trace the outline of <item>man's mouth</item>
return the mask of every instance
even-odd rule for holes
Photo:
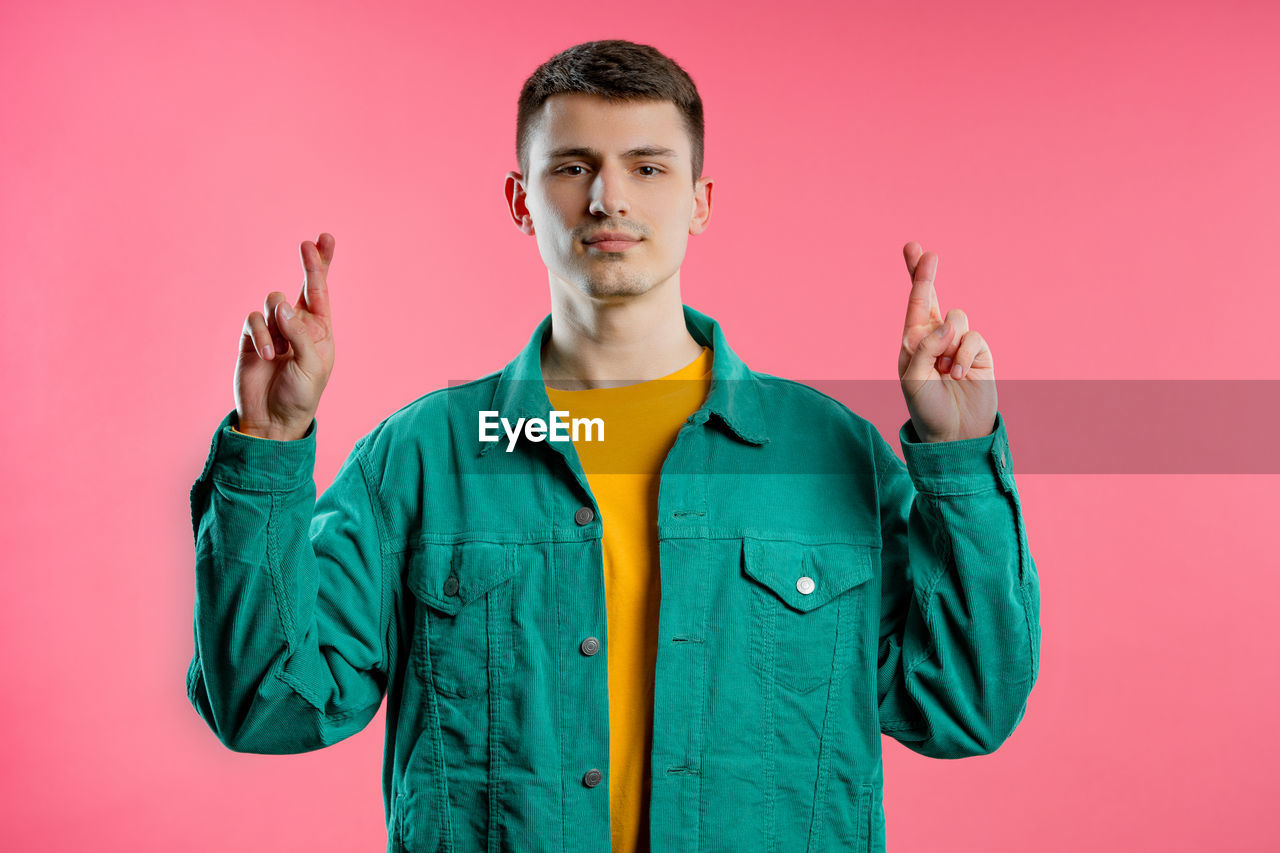
[[[618,252],[625,251],[637,245],[640,242],[636,240],[601,240],[587,243],[588,248],[604,252]]]
[[[640,239],[621,232],[600,232],[589,237],[584,242],[587,246],[598,251],[611,252],[624,251],[639,243]]]

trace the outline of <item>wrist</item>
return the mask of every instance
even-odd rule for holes
[[[309,426],[309,424],[301,428],[293,428],[278,426],[260,426],[242,423],[232,424],[231,428],[237,433],[256,438],[279,441],[293,441],[300,440],[306,436]]]

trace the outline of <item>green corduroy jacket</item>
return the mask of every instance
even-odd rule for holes
[[[480,441],[478,411],[547,419],[550,408],[540,369],[540,346],[552,323],[548,314],[521,353],[499,373],[424,395],[387,417],[358,442],[318,501],[313,480],[317,423],[298,441],[272,441],[234,433],[235,411],[222,420],[190,497],[195,541],[195,652],[186,678],[189,700],[223,744],[240,752],[282,754],[320,749],[359,732],[388,701],[383,787],[389,851],[606,851],[610,849],[608,658],[600,515],[572,442]],[[1022,718],[1039,669],[1039,578],[1027,543],[1003,417],[989,436],[950,442],[920,443],[909,419],[899,430],[905,466],[870,423],[811,386],[750,370],[731,350],[714,319],[685,306],[691,336],[713,349],[712,383],[706,402],[684,423],[662,467],[657,507],[661,592],[651,755],[650,836],[654,851],[882,851],[885,847],[881,734],[929,757],[954,758],[990,753],[1006,741]]]

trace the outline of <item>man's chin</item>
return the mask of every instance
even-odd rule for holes
[[[577,284],[578,289],[583,293],[594,298],[622,297],[640,295],[652,289],[654,285],[652,281],[629,278],[620,278],[591,276],[580,280]]]
[[[553,273],[552,278],[561,286],[566,287],[593,299],[625,298],[644,294],[654,289],[660,283],[648,276],[640,275],[635,271],[598,269],[594,270],[575,270],[575,275],[563,275]]]
[[[650,291],[652,287],[647,285],[615,286],[600,288],[587,291],[589,295],[598,298],[623,297],[638,296]]]

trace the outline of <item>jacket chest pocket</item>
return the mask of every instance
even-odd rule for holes
[[[765,679],[771,678],[792,691],[806,694],[829,683],[834,669],[841,631],[846,632],[839,647],[852,650],[857,638],[848,635],[859,626],[861,609],[869,604],[864,600],[875,585],[866,583],[874,574],[871,546],[845,543],[814,544],[794,541],[750,538],[743,540],[743,572],[754,582],[751,589],[752,637],[750,656],[753,668]]]
[[[442,695],[464,698],[485,694],[493,682],[510,671],[511,647],[511,580],[515,571],[515,547],[498,543],[477,541],[453,543],[420,543],[408,557],[407,583],[417,602],[412,653],[417,674]]]

